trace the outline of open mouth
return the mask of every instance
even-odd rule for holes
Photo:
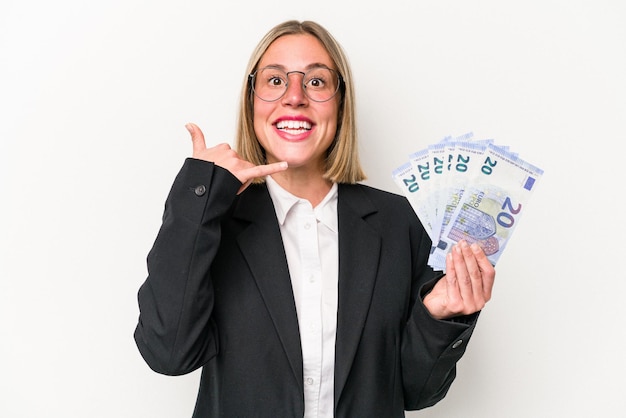
[[[295,120],[283,120],[276,123],[276,128],[284,132],[295,135],[303,133],[308,131],[312,129],[312,125],[309,121]]]

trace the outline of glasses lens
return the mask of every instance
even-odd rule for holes
[[[287,74],[282,70],[272,67],[265,67],[258,70],[254,75],[252,84],[254,92],[260,99],[267,101],[274,101],[279,99],[283,95],[286,90],[287,84]]]
[[[307,97],[313,101],[322,102],[330,100],[338,91],[340,82],[337,72],[331,69],[324,67],[316,67],[306,72],[302,77],[301,84]],[[287,89],[290,74],[298,74],[302,75],[302,73],[297,71],[287,73],[275,67],[265,67],[258,70],[253,76],[252,85],[254,93],[261,99],[265,101],[273,101],[277,100],[283,96]],[[297,82],[295,79],[291,82]]]
[[[321,102],[329,100],[334,96],[338,89],[338,78],[335,71],[323,67],[319,67],[310,70],[304,75],[303,82],[307,96],[312,100]]]

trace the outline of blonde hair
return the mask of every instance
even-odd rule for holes
[[[249,77],[257,68],[259,62],[271,44],[281,36],[297,34],[310,34],[319,40],[327,51],[342,79],[340,90],[340,100],[337,129],[334,140],[329,148],[326,163],[324,178],[339,183],[355,183],[366,178],[360,164],[357,140],[357,133],[355,117],[355,100],[352,76],[346,55],[339,44],[325,28],[315,22],[290,20],[277,25],[263,37],[253,52],[249,61],[241,94],[237,128],[237,134],[235,147],[241,157],[257,165],[266,164],[265,153],[258,140],[253,125],[253,94]],[[263,182],[263,179],[256,179],[256,182]]]

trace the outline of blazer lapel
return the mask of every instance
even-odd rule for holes
[[[233,213],[234,217],[249,221],[250,225],[238,236],[237,241],[255,279],[260,292],[271,317],[299,386],[303,390],[303,363],[297,316],[291,281],[281,235],[274,208],[265,185],[252,185],[241,195]]]
[[[364,219],[368,215],[375,213],[377,209],[358,186],[340,185],[338,195],[339,258],[338,312],[335,355],[335,405],[339,399],[349,373],[369,308],[379,262],[381,237]],[[233,213],[235,217],[251,223],[236,238],[253,275],[274,324],[299,386],[303,390],[302,352],[294,298],[282,238],[271,199],[265,185],[252,185],[241,195]]]
[[[335,405],[337,404],[349,373],[369,309],[380,257],[381,237],[365,220],[365,216],[376,212],[376,208],[363,192],[360,186],[341,185],[338,194],[339,263],[339,290],[335,359]]]

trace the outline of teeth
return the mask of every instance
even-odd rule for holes
[[[277,128],[279,129],[300,130],[304,129],[305,130],[310,130],[311,128],[311,124],[307,121],[285,120],[286,121],[281,121],[276,124]]]

